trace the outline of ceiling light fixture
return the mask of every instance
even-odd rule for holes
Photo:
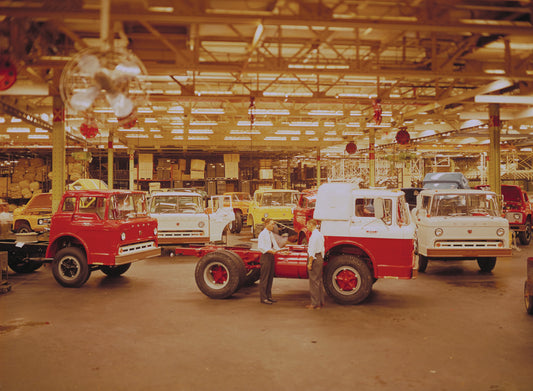
[[[533,95],[522,95],[518,96],[502,95],[478,95],[474,97],[476,103],[490,103],[513,104],[520,104],[533,105]]]

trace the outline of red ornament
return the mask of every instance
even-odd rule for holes
[[[357,151],[357,147],[355,143],[352,141],[346,145],[346,149],[345,149],[348,154],[352,154],[356,152]]]
[[[84,137],[88,139],[93,138],[99,133],[98,127],[94,124],[88,123],[90,124],[84,123],[80,126],[80,132]]]
[[[397,133],[395,137],[396,140],[398,144],[405,145],[409,143],[410,141],[410,135],[405,128],[401,128]]]
[[[373,104],[374,112],[373,119],[376,124],[379,125],[381,124],[382,118],[382,114],[381,99],[379,98],[375,98],[377,99],[373,99],[372,106]]]
[[[11,60],[11,59],[6,56],[0,56],[0,90],[3,91],[9,89],[16,82],[17,76],[17,72],[15,64]]]

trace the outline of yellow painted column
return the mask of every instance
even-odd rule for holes
[[[65,164],[66,158],[66,147],[65,124],[65,110],[62,99],[59,95],[53,95],[53,116],[52,139],[52,170],[53,174],[52,183],[52,208],[53,214],[57,209],[65,189],[65,176],[66,168]]]
[[[490,143],[489,147],[488,182],[492,191],[501,196],[501,170],[500,161],[501,157],[500,150],[500,135],[501,131],[500,112],[499,104],[489,104],[489,137]]]
[[[108,187],[109,189],[113,189],[114,176],[113,169],[114,162],[113,143],[113,131],[111,130],[109,131],[108,142]]]
[[[375,128],[370,128],[369,131],[369,186],[371,187],[375,187]]]

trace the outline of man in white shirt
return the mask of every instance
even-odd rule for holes
[[[260,299],[261,303],[270,305],[277,301],[272,298],[272,294],[271,292],[275,268],[275,260],[274,253],[280,249],[272,232],[275,225],[275,221],[269,218],[264,221],[265,227],[258,236],[258,248],[262,254],[260,260],[261,267],[260,272],[260,281],[259,285],[260,289]]]
[[[308,246],[308,270],[311,302],[311,304],[305,307],[309,309],[321,309],[324,305],[324,295],[323,280],[322,276],[323,272],[323,260],[325,252],[324,241],[324,237],[317,227],[318,223],[315,219],[310,219],[307,223],[307,229],[312,232]]]

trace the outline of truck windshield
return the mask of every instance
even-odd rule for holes
[[[125,193],[123,194],[115,194],[111,196],[110,203],[110,209],[109,218],[116,220],[145,216],[147,215],[146,196],[142,193]]]
[[[296,206],[298,199],[298,193],[292,192],[264,192],[262,196],[259,201],[259,206]]]
[[[492,194],[438,194],[433,197],[430,214],[433,216],[497,216],[499,215],[496,196]]]
[[[237,193],[233,194],[233,200],[236,201],[250,201],[252,200],[250,194],[246,193]]]
[[[203,212],[203,201],[201,196],[193,194],[189,195],[160,195],[152,197],[150,209],[150,213],[168,214],[179,213],[198,213]]]

